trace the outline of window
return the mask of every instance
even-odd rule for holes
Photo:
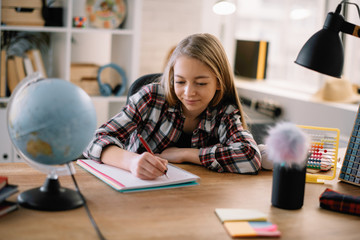
[[[334,11],[341,0],[238,0],[235,25],[235,38],[249,40],[265,40],[270,42],[268,55],[267,76],[266,81],[273,84],[278,84],[301,90],[308,92],[313,92],[322,86],[323,80],[328,77],[302,67],[294,63],[295,60],[301,48],[311,36],[322,28],[328,11]],[[360,49],[360,39],[349,35],[345,37],[346,51],[345,56],[344,77],[354,82],[360,82],[360,56],[353,49]],[[357,11],[355,6],[347,5],[348,13],[346,17],[347,21],[354,23],[359,22]]]

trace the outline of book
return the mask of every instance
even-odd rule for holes
[[[45,66],[42,57],[42,55],[39,49],[31,49],[26,52],[26,56],[31,60],[32,65],[35,72],[39,72],[43,75],[41,76],[45,78],[47,77]]]
[[[0,176],[0,190],[6,186],[7,186],[8,182],[8,178],[5,176]]]
[[[7,86],[6,81],[6,50],[2,49],[1,52],[1,63],[0,72],[0,98],[2,98],[6,97],[6,90]]]
[[[18,83],[19,83],[26,77],[25,73],[23,57],[14,55],[9,57],[7,63],[7,83],[10,93],[11,94],[15,89]]]
[[[269,42],[265,41],[236,40],[236,44],[235,59],[234,71],[235,75],[248,78],[261,80],[266,78],[267,58],[268,54]]]
[[[12,93],[19,82],[18,80],[18,76],[16,70],[16,65],[15,60],[13,57],[9,57],[7,61],[7,85],[9,89],[11,95],[11,93]]]
[[[92,160],[78,159],[77,164],[81,167],[100,179],[114,189],[120,192],[132,192],[154,190],[189,186],[198,185],[199,177],[187,171],[170,164],[168,166],[167,176],[161,176],[153,180],[143,180],[136,177],[129,172],[119,168],[100,163],[96,161]]]
[[[0,203],[0,216],[4,216],[4,215],[17,209],[18,209],[18,206],[16,202],[6,201],[4,201]]]
[[[30,58],[29,58],[25,55],[23,60],[24,62],[25,75],[28,76],[34,72],[33,66],[31,61]]]
[[[24,64],[23,57],[19,56],[14,56],[15,63],[16,67],[16,71],[18,80],[18,82],[20,82],[24,79],[26,75],[25,74]]]
[[[33,53],[33,49],[26,51],[25,54],[28,59],[29,57],[30,62],[31,61],[33,68],[34,72],[38,71],[36,64],[35,57]]]
[[[18,191],[17,185],[10,184],[6,184],[8,185],[6,186],[0,190],[0,203],[4,201],[7,198]]]

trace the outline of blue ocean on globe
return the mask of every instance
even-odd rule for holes
[[[38,163],[50,165],[64,164],[79,157],[90,141],[96,128],[96,112],[91,99],[84,90],[68,81],[53,78],[32,80],[26,79],[17,87],[11,97],[8,108],[8,131],[15,148],[27,158]]]

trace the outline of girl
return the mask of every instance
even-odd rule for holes
[[[182,163],[187,162],[197,164],[218,172],[249,173],[253,174],[257,173],[261,166],[261,158],[259,148],[247,128],[244,115],[234,83],[233,75],[225,52],[219,40],[210,34],[194,34],[181,41],[175,49],[161,77],[160,82],[147,85],[130,97],[129,102],[122,111],[97,130],[94,138],[84,153],[85,157],[127,170],[141,179],[153,179],[166,173],[167,163]],[[138,134],[143,137],[154,154],[147,152],[139,139]]]

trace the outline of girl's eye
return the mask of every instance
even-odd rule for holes
[[[175,84],[184,84],[185,82],[186,81],[177,80],[176,79]]]
[[[207,83],[196,83],[200,86],[204,86],[208,84]]]

